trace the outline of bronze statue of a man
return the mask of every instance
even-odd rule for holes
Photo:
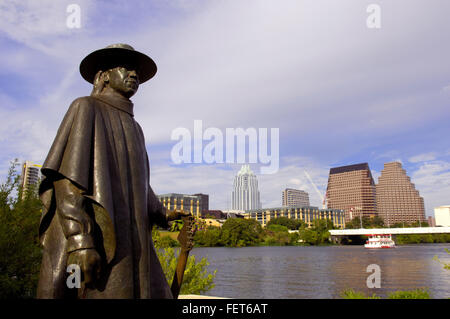
[[[177,219],[183,212],[173,212],[168,214],[155,195],[149,183],[149,166],[143,133],[133,114],[133,104],[130,99],[136,92],[140,83],[144,83],[155,75],[157,67],[151,58],[124,44],[117,44],[91,53],[80,63],[80,72],[83,78],[94,85],[91,95],[76,99],[71,105],[60,126],[42,169],[44,177],[40,187],[40,196],[44,206],[39,229],[43,250],[43,256],[38,288],[38,298],[173,298],[153,245],[151,231],[153,225],[167,226],[168,220]],[[77,264],[81,268],[83,289],[69,289],[66,283],[67,267],[71,264]]]

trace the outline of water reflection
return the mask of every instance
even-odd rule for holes
[[[396,290],[403,290],[427,287],[434,298],[450,298],[450,271],[444,270],[442,265],[432,259],[436,254],[443,262],[450,262],[450,258],[443,249],[449,245],[433,244],[431,245],[420,245],[400,246],[395,249],[379,250],[367,250],[360,246],[300,247],[257,247],[235,248],[195,248],[191,253],[197,257],[207,256],[210,263],[210,270],[217,269],[214,288],[206,293],[210,295],[237,298],[338,298],[343,290],[350,288],[370,294],[374,293],[384,296],[389,292]],[[378,264],[381,269],[381,289],[369,289],[366,285],[367,277],[372,273],[366,273],[366,267],[371,264]]]

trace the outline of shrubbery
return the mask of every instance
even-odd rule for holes
[[[387,299],[431,299],[430,293],[425,289],[413,289],[415,290],[403,291],[398,291],[392,292],[387,294]],[[382,297],[375,294],[368,296],[361,292],[356,292],[352,289],[347,289],[340,294],[343,299],[381,299]]]
[[[293,220],[284,217],[272,219],[268,224],[264,230],[257,221],[250,219],[228,219],[221,228],[215,227],[210,227],[204,230],[197,232],[195,236],[195,245],[202,247],[215,247],[219,246],[238,247],[265,245],[275,246],[294,245],[318,245],[328,243],[330,235],[328,230],[334,228],[333,223],[329,220],[316,220],[311,228],[306,228],[306,224],[303,221]],[[296,228],[298,225],[300,228],[298,232],[288,233],[291,228]]]
[[[16,159],[11,166],[6,181],[0,185],[0,299],[9,298],[35,298],[42,255],[38,237],[38,230],[41,212],[41,204],[35,190],[30,187],[22,199],[22,190],[19,185],[19,176],[16,169],[19,164]]]
[[[292,230],[297,230],[303,227],[305,227],[305,222],[301,220],[296,219],[292,219],[285,217],[281,217],[272,219],[267,223],[266,228],[268,228],[274,225],[278,225],[285,226],[287,229]]]
[[[216,269],[213,273],[209,273],[207,268],[209,264],[206,258],[203,258],[198,261],[196,260],[195,256],[191,255],[188,258],[181,288],[180,294],[199,294],[208,291],[214,287],[213,281],[216,273]],[[173,280],[178,260],[178,257],[173,246],[174,240],[168,236],[161,237],[155,226],[152,232],[152,237],[156,250],[159,259],[168,283],[170,286]]]
[[[411,234],[409,235],[396,235],[395,240],[397,244],[410,244],[431,243],[445,243],[450,242],[450,234]]]

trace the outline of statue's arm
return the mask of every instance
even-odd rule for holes
[[[168,221],[167,210],[162,204],[157,197],[150,186],[149,187],[149,192],[148,196],[150,215],[150,222],[151,224],[155,224],[163,228],[168,228],[169,226]]]
[[[151,212],[150,217],[150,223],[151,225],[155,224],[163,228],[169,228],[169,222],[174,220],[181,219],[182,216],[189,216],[190,214],[189,212],[185,212],[177,209],[169,211],[165,208],[154,193],[151,187],[149,185],[149,204]]]
[[[86,211],[85,199],[80,190],[69,180],[64,178],[54,182],[57,210],[63,232],[68,242],[67,251],[69,253],[77,250],[95,248],[92,233],[94,228],[92,219]]]

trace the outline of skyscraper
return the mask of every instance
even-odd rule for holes
[[[309,198],[309,194],[306,192],[302,190],[292,189],[290,188],[286,188],[282,193],[282,206],[291,207],[303,207],[310,206]]]
[[[258,182],[256,176],[250,169],[250,165],[243,165],[237,175],[235,176],[234,181],[232,195],[232,210],[242,210],[257,209],[261,208],[260,199],[260,194],[258,190]]]
[[[384,168],[381,173],[376,186],[377,208],[378,214],[384,221],[386,226],[390,226],[396,223],[401,223],[405,222],[409,223],[419,221],[426,222],[424,205],[424,201],[406,173],[399,162],[384,163]]]
[[[30,161],[25,161],[25,162],[22,167],[21,183],[22,189],[23,190],[22,197],[24,197],[26,193],[30,186],[33,186],[37,188],[41,178],[41,174],[40,169],[42,166],[38,164],[35,164]]]
[[[345,220],[347,222],[356,217],[371,217],[376,216],[376,202],[375,185],[368,163],[357,164],[333,168],[330,169],[327,190],[327,207],[333,209],[338,209],[345,210]]]

